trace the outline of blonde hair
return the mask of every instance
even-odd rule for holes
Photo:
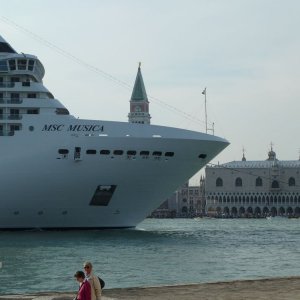
[[[87,260],[84,264],[84,268],[85,266],[89,266],[92,270],[92,263],[88,261]]]

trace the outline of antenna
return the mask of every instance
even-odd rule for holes
[[[202,92],[203,96],[204,94],[205,100],[205,125],[206,133],[207,135],[208,131],[211,131],[213,136],[214,134],[214,129],[215,125],[214,121],[212,124],[212,128],[208,128],[207,110],[207,89],[205,86],[205,88]]]
[[[202,93],[205,97],[205,123],[206,135],[208,130],[207,121],[207,105],[206,90],[206,86]]]

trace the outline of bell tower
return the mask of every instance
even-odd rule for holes
[[[130,101],[130,112],[128,115],[128,121],[131,123],[146,124],[150,124],[150,121],[151,117],[149,113],[149,103],[146,92],[145,88],[141,71],[141,63],[139,63],[138,71],[137,74],[133,90]]]

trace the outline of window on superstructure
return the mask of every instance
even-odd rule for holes
[[[27,114],[39,114],[39,109],[28,109],[27,112]]]
[[[28,63],[28,69],[29,71],[33,71],[34,64],[34,60],[29,60]]]
[[[0,61],[0,72],[7,72],[8,71],[7,62],[5,61]]]
[[[27,96],[27,98],[36,98],[37,97],[36,93],[28,93]]]
[[[13,125],[10,125],[10,130],[13,131],[19,131],[20,129],[20,125],[15,124],[11,124]]]
[[[20,78],[18,77],[12,77],[11,76],[10,81],[14,83],[16,82],[20,82]]]
[[[14,116],[15,115],[19,115],[19,109],[10,109],[10,114]]]
[[[9,66],[11,71],[16,70],[16,64],[15,60],[9,60]]]
[[[18,59],[17,63],[18,61],[18,70],[26,70],[27,64],[27,60],[25,59]]]
[[[55,112],[57,113],[55,114],[62,115],[69,115],[69,111],[65,108],[57,108]]]
[[[3,93],[0,93],[0,102],[4,101],[3,100]],[[1,85],[0,84],[0,86],[1,86]]]
[[[17,103],[19,103],[20,97],[19,93],[11,93],[10,97],[11,95],[11,102],[12,104]]]

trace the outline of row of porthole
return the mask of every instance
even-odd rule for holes
[[[37,214],[39,215],[43,215],[44,213],[44,211],[38,211]],[[14,213],[12,214],[16,215],[20,215],[20,212],[18,211],[14,211]],[[69,213],[66,211],[62,211],[62,215],[66,215]]]
[[[97,154],[97,151],[93,149],[88,149],[87,151],[86,149],[86,154],[90,155],[94,155]],[[103,155],[108,155],[112,154],[110,150],[103,149],[105,150],[100,150],[100,154]],[[121,150],[114,150],[112,153],[114,155],[123,155],[125,151]],[[58,153],[61,154],[65,155],[69,153],[69,150],[67,149],[60,149],[59,148]],[[133,150],[128,150],[127,153],[128,156],[133,156],[137,155],[137,151]],[[142,156],[148,156],[150,155],[150,151],[140,151],[139,155],[140,154]],[[159,151],[153,151],[152,154],[154,156],[162,156],[163,154],[163,152]],[[167,157],[172,157],[174,156],[174,152],[165,152],[164,156],[165,155]]]
[[[86,154],[90,155],[94,155],[98,153],[97,152],[95,149],[88,149],[87,151],[86,149]],[[100,150],[100,154],[103,155],[110,155],[111,153],[111,151],[106,149],[102,149],[104,150]],[[135,150],[128,150],[127,153],[128,156],[135,156],[137,155],[137,151]],[[125,151],[121,150],[114,150],[112,153],[114,155],[123,155]],[[59,149],[58,152],[60,154],[67,155],[69,152],[69,150],[67,149]],[[163,155],[163,153],[164,152],[158,151],[153,151],[152,154],[153,156],[157,156],[158,157]],[[139,154],[141,156],[148,156],[150,155],[150,151],[140,151]],[[170,151],[164,153],[164,156],[168,157],[172,157],[175,155],[174,152],[170,152]],[[208,156],[205,154],[200,154],[197,158],[204,159]]]

